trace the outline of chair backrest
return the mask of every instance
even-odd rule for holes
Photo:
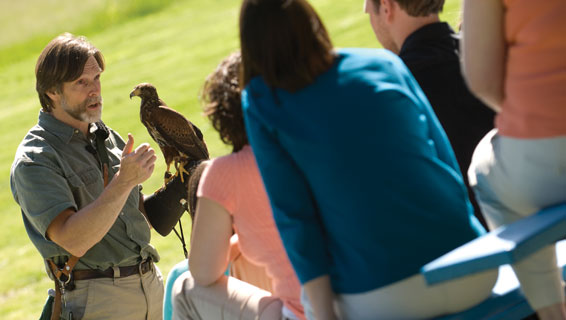
[[[470,309],[459,313],[437,318],[442,320],[493,319],[511,320],[524,318],[534,313],[527,302],[522,292],[518,281],[513,271],[509,265],[517,262],[540,249],[548,245],[556,242],[558,262],[563,271],[563,278],[566,279],[566,240],[562,240],[566,235],[566,204],[560,204],[540,211],[533,215],[511,224],[501,227],[454,250],[424,266],[421,271],[427,282],[432,285],[489,269],[499,268],[499,276],[490,298]]]

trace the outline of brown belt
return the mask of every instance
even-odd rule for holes
[[[113,278],[115,277],[113,268],[109,268],[105,270],[76,270],[72,272],[72,280],[85,280],[101,278]],[[147,259],[137,265],[123,267],[119,267],[119,278],[127,277],[136,274],[144,274],[152,269],[152,259]]]

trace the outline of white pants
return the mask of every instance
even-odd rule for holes
[[[484,137],[475,150],[468,174],[470,183],[473,188],[489,226],[493,229],[518,220],[535,213],[543,208],[557,204],[566,202],[566,137],[542,139],[518,139],[500,136],[495,128]],[[537,309],[565,301],[561,275],[557,264],[555,246],[551,245],[535,253],[513,266],[527,300],[533,309]]]
[[[447,314],[458,312],[471,308],[489,297],[498,275],[498,269],[495,269],[435,285],[429,286],[422,275],[418,274],[386,286],[367,292],[356,294],[340,294],[336,296],[335,307],[340,319],[364,320],[377,319],[425,319]],[[314,320],[312,309],[303,293],[302,300],[307,319]]]

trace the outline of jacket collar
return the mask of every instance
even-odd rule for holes
[[[452,29],[448,23],[442,22],[438,22],[434,23],[428,24],[418,29],[409,35],[404,41],[399,53],[400,56],[404,54],[405,52],[410,51],[414,48],[430,45],[430,43],[436,43],[439,41],[458,41],[459,37]]]

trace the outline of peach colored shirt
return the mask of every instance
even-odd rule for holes
[[[525,0],[503,0],[506,9],[505,18],[505,36],[507,44],[507,61],[504,91],[505,96],[501,112],[495,121],[501,135],[519,138],[546,138],[566,135],[566,0],[545,0],[541,1]]]
[[[239,244],[241,252],[246,258],[259,266],[264,266],[268,275],[272,280],[273,296],[280,298],[286,307],[301,319],[304,319],[304,312],[300,300],[300,284],[287,256],[274,221],[268,198],[250,146],[245,146],[241,151],[212,160],[203,173],[197,193],[197,197],[205,197],[221,204],[232,216],[234,229],[239,238]]]

